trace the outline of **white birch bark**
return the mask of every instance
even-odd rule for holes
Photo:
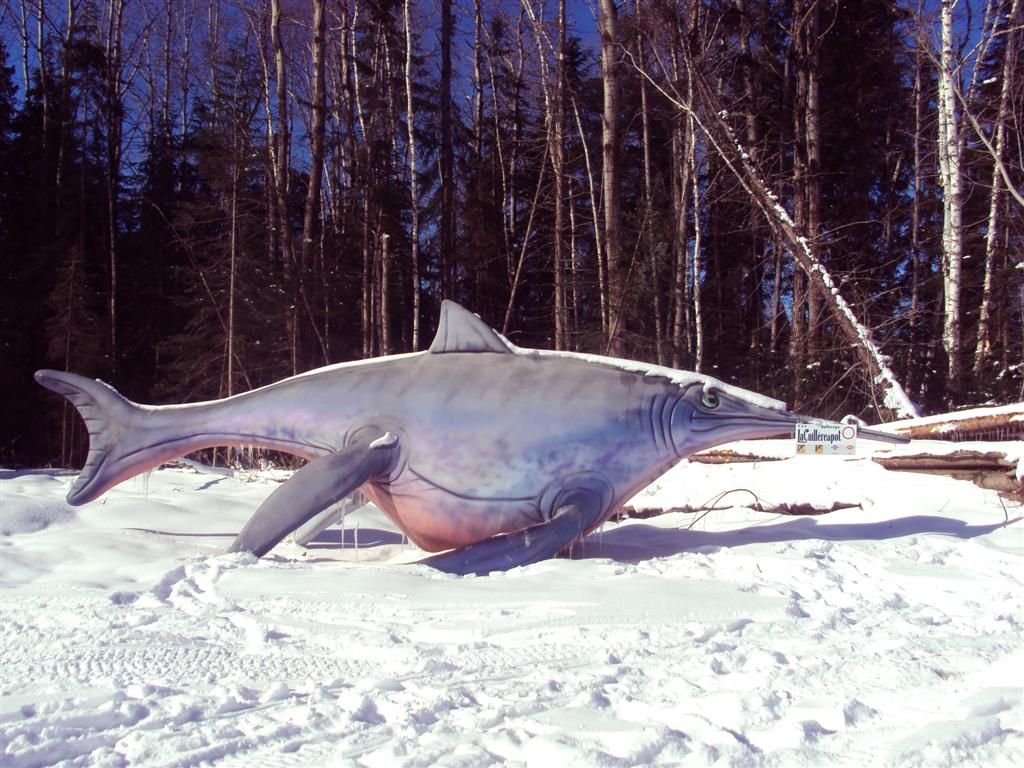
[[[989,207],[988,223],[985,241],[986,245],[985,268],[973,368],[975,376],[979,375],[991,351],[990,329],[993,273],[1001,226],[1001,213],[1003,194],[1003,178],[1000,167],[1004,161],[1006,137],[1006,123],[1008,116],[1010,93],[1017,53],[1016,23],[1021,0],[1013,0],[1008,14],[1007,37],[1001,74],[1000,97],[995,124],[992,189]]]
[[[955,93],[957,70],[953,47],[953,12],[958,0],[942,0],[940,11],[941,38],[940,49],[938,121],[939,139],[938,153],[943,192],[943,236],[944,318],[942,339],[947,358],[947,385],[954,393],[959,391],[961,376],[961,291],[963,254],[962,231],[962,210],[961,137]]]
[[[412,333],[411,344],[413,352],[419,349],[420,288],[419,275],[419,213],[418,168],[415,128],[415,112],[413,82],[413,40],[410,16],[410,0],[403,0],[403,17],[405,32],[405,82],[406,96],[407,150],[411,215],[410,236],[410,264],[412,284]]]

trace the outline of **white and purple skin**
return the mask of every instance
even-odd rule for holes
[[[419,548],[440,553],[422,561],[446,572],[465,574],[507,569],[551,557],[605,522],[627,500],[689,454],[726,442],[785,434],[802,418],[788,412],[782,403],[699,374],[600,356],[519,349],[455,302],[444,301],[438,333],[429,350],[325,367],[226,399],[185,405],[151,406],[132,403],[102,381],[45,369],[36,373],[37,382],[71,400],[90,429],[90,450],[84,467],[67,496],[73,506],[90,502],[117,484],[172,459],[200,449],[225,445],[249,445],[295,454],[310,461],[264,501],[230,548],[263,556],[288,535],[301,529],[303,542],[331,522],[334,506],[362,490]],[[903,437],[861,428],[859,435],[889,442],[907,442]]]

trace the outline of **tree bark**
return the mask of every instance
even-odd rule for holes
[[[814,250],[820,259],[824,259],[821,246],[822,217],[821,212],[822,189],[821,184],[821,147],[820,126],[821,118],[819,57],[820,41],[820,0],[810,0],[811,5],[807,12],[804,33],[804,66],[806,70],[805,132],[806,148],[806,225],[804,229],[814,244]],[[812,358],[817,357],[821,332],[822,298],[816,290],[810,289],[807,296],[808,314],[808,346]]]
[[[554,213],[554,237],[553,260],[554,282],[554,310],[555,314],[554,331],[555,350],[566,350],[566,319],[564,273],[565,186],[564,169],[564,107],[566,96],[566,0],[559,0],[557,25],[558,41],[556,56],[555,84],[553,96],[551,122],[551,148],[553,179]]]
[[[649,279],[652,297],[655,332],[655,358],[658,364],[664,364],[664,319],[662,313],[662,300],[658,276],[659,268],[656,250],[654,246],[652,229],[653,223],[653,195],[650,114],[648,99],[648,86],[645,80],[640,78],[640,95],[643,171],[643,208],[641,238],[650,274]],[[641,68],[645,68],[645,41],[642,32],[642,0],[634,0],[637,30],[635,43],[637,60]]]
[[[951,404],[957,400],[962,387],[961,312],[961,292],[963,253],[962,230],[962,186],[961,163],[962,145],[955,93],[957,72],[953,36],[953,13],[957,0],[942,0],[940,8],[941,42],[940,54],[938,119],[939,131],[939,161],[943,190],[943,269],[944,301],[943,345],[947,358],[947,387]]]
[[[626,352],[625,335],[626,331],[625,300],[627,269],[623,261],[619,168],[618,79],[619,62],[617,20],[617,10],[614,0],[600,0],[599,26],[601,39],[601,66],[604,100],[602,126],[602,189],[603,193],[605,250],[607,261],[607,287],[609,314],[609,323],[606,341],[607,350],[614,356],[623,357]]]
[[[692,116],[686,114],[686,119],[676,120],[673,128],[671,152],[672,156],[672,202],[674,222],[673,251],[674,256],[672,294],[672,368],[682,368],[691,352],[689,313],[691,305],[690,298],[688,212],[689,206],[691,142],[695,140]],[[671,74],[674,81],[680,80],[682,76],[678,53],[673,49],[671,56]],[[692,101],[692,76],[687,69],[687,99]],[[678,38],[681,46],[681,34]]]
[[[604,234],[600,224],[598,197],[586,135],[575,99],[572,102],[576,125],[580,138],[594,233],[595,243],[595,260],[597,265],[599,306],[602,336],[607,339],[609,320],[606,262],[604,246]]]
[[[413,351],[419,350],[420,320],[420,303],[421,299],[419,267],[419,201],[417,147],[415,132],[415,115],[413,65],[413,36],[411,28],[410,8],[411,0],[403,0],[403,17],[405,36],[405,85],[406,97],[407,153],[411,220],[410,229],[410,259],[412,310],[411,347]]]
[[[295,283],[299,278],[289,220],[288,202],[290,187],[290,151],[289,106],[286,58],[281,31],[282,16],[281,0],[271,0],[271,13],[270,30],[274,64],[276,123],[271,121],[270,149],[271,153],[273,190],[271,214],[274,238],[279,251],[287,282]],[[298,303],[295,299],[296,289],[293,294],[287,316],[292,375],[299,373],[298,354]]]
[[[119,274],[118,241],[119,190],[122,149],[123,117],[123,106],[121,78],[122,70],[123,0],[110,0],[107,11],[108,15],[105,55],[106,170],[107,235],[109,284],[108,293],[110,361],[111,373],[116,376],[120,353],[118,342],[118,280]]]
[[[973,367],[973,372],[976,379],[980,377],[984,366],[991,353],[990,325],[994,270],[1002,225],[1001,215],[1003,195],[1000,166],[1004,161],[1006,137],[1006,124],[1008,117],[1010,94],[1018,51],[1016,38],[1020,0],[1013,0],[1008,15],[1003,63],[1001,74],[1000,100],[995,121],[992,189],[989,204],[988,224],[985,240],[986,251],[984,275]]]
[[[381,261],[380,288],[380,301],[381,355],[388,355],[392,353],[392,342],[390,316],[390,306],[391,302],[390,289],[391,257],[390,248],[390,236],[385,233],[380,237]]]
[[[300,294],[308,314],[311,327],[319,343],[322,363],[327,364],[327,353],[325,341],[313,314],[305,287],[306,273],[313,261],[317,231],[319,225],[322,179],[324,161],[326,97],[325,80],[326,45],[325,35],[326,27],[325,0],[312,0],[312,31],[311,62],[313,71],[311,101],[312,115],[310,133],[310,172],[304,211],[301,251],[298,267],[298,274]]]
[[[452,0],[441,0],[441,13],[440,134],[439,160],[440,182],[440,278],[442,299],[454,297],[454,287],[453,283],[456,239],[453,114],[452,107],[452,47],[454,31]]]
[[[693,140],[690,144],[690,152],[689,159],[694,215],[694,235],[692,265],[692,293],[695,347],[694,368],[695,372],[702,372],[704,365],[704,328],[701,296],[702,240],[700,179],[697,146],[697,142]]]

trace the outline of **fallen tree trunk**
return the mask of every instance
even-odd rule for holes
[[[873,386],[878,393],[881,404],[900,418],[919,417],[919,410],[906,393],[888,364],[888,357],[881,352],[869,328],[859,321],[811,245],[806,233],[801,232],[778,198],[768,187],[750,155],[738,141],[728,121],[728,112],[723,108],[716,92],[693,61],[688,61],[696,88],[695,104],[686,100],[676,91],[669,93],[633,60],[636,70],[678,108],[693,118],[716,152],[760,210],[781,239],[789,245],[796,263],[807,276],[825,302],[841,333],[854,348],[867,369]]]
[[[1022,492],[1022,481],[1017,478],[1017,460],[1009,457],[1005,453],[994,451],[958,450],[952,453],[943,455],[930,454],[898,455],[894,456],[876,455],[871,459],[888,470],[940,475],[969,481],[983,488],[994,490],[1019,497]]]
[[[976,408],[956,413],[950,413],[895,423],[890,426],[895,433],[914,439],[927,439],[960,441],[971,440],[1000,441],[1024,441],[1024,402],[1009,405],[987,408]]]

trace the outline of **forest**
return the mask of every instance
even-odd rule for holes
[[[828,418],[854,413],[869,421],[1024,399],[1024,15],[1020,0],[142,0],[0,0],[0,465],[77,466],[89,445],[84,425],[63,401],[34,384],[32,371],[46,366],[102,378],[136,402],[169,403],[225,397],[330,363],[429,347],[442,299],[457,300],[520,346],[608,354],[698,371],[786,401],[798,411]]]

